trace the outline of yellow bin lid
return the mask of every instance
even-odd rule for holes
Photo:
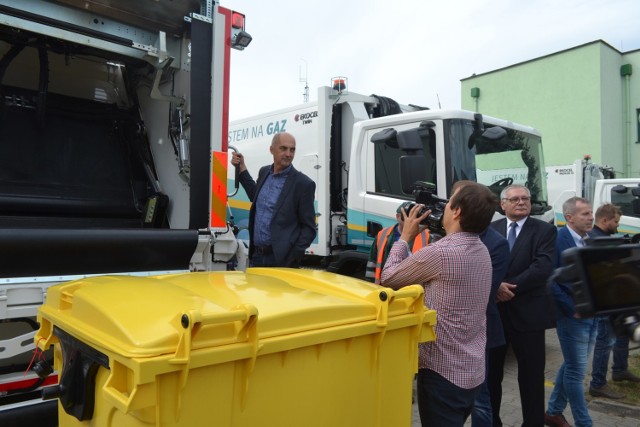
[[[247,341],[246,332],[247,324],[253,319],[258,340],[308,331],[366,322],[378,328],[388,328],[389,317],[410,315],[413,325],[425,323],[435,324],[435,312],[423,307],[423,286],[415,285],[396,291],[344,276],[320,271],[297,269],[263,268],[250,268],[245,272],[208,272],[148,277],[114,276],[91,277],[51,287],[39,316],[51,326],[55,325],[87,344],[114,352],[126,357],[149,357],[176,352],[186,328],[197,328],[190,343],[190,350]],[[48,339],[46,332],[41,329],[40,339]]]

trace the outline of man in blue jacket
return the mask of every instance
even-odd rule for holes
[[[510,257],[510,252],[507,240],[502,235],[489,226],[485,231],[480,234],[480,239],[489,251],[492,265],[492,283],[490,296],[486,312],[487,334],[486,351],[496,348],[505,344],[505,340],[503,327],[496,301],[497,292],[506,274],[509,265]],[[489,390],[488,385],[488,377],[487,375],[476,398],[473,411],[471,416],[472,422],[472,427],[488,427],[492,426],[493,420],[493,416]],[[487,355],[487,365],[488,363],[488,353]]]
[[[292,164],[295,155],[296,143],[295,138],[289,133],[283,132],[274,135],[270,148],[274,161],[272,165],[263,166],[259,172],[257,182],[253,180],[246,167],[242,154],[234,153],[231,163],[239,169],[239,180],[252,203],[249,218],[249,233],[250,237],[249,258],[251,267],[298,267],[306,250],[316,237],[316,223],[314,203],[315,183],[308,177],[294,168]]]
[[[553,390],[549,400],[545,417],[545,425],[553,427],[564,427],[569,426],[562,413],[569,403],[576,427],[589,427],[593,425],[592,420],[588,412],[583,387],[587,371],[589,354],[593,347],[596,331],[596,323],[594,318],[583,318],[576,312],[570,283],[560,283],[556,281],[551,285],[558,312],[556,328],[564,360],[558,372]],[[570,248],[584,246],[584,239],[592,228],[593,222],[593,211],[589,202],[582,198],[574,197],[567,200],[563,205],[563,212],[567,225],[558,231],[556,246],[556,268],[562,266],[562,252]]]

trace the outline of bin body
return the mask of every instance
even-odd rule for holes
[[[412,381],[417,368],[417,343],[434,339],[435,312],[424,307],[422,286],[415,285],[396,291],[336,274],[309,270],[253,268],[243,272],[192,273],[152,277],[102,277],[85,279],[51,287],[38,316],[42,325],[35,339],[40,349],[54,345],[55,363],[62,386],[59,390],[59,426],[307,426],[408,426],[411,422]]]

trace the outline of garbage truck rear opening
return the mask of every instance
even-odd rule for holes
[[[161,0],[147,3],[122,0],[0,0],[0,321],[0,425],[54,425],[56,405],[40,400],[40,387],[56,381],[56,374],[32,362],[37,311],[51,285],[92,275],[119,274],[146,276],[158,273],[230,269],[242,264],[244,246],[239,244],[226,217],[226,185],[230,48],[243,49],[252,41],[244,26],[244,16],[208,0]],[[42,368],[40,380],[31,367]],[[43,354],[42,360],[51,360],[51,354]]]

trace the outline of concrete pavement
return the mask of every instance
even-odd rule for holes
[[[586,393],[589,410],[595,427],[640,427],[640,407],[623,404],[609,399],[599,398],[593,398]],[[505,371],[503,383],[503,394],[501,416],[504,427],[519,427],[522,423],[522,419],[517,378],[517,365],[514,356],[509,353],[505,367]],[[547,402],[551,393],[557,372],[563,360],[555,329],[546,331],[546,354],[545,393]],[[416,400],[414,398],[412,427],[421,427]],[[573,419],[569,406],[564,414],[568,421],[573,425]],[[588,390],[589,374],[585,382],[585,394]],[[471,426],[470,419],[464,426]]]

